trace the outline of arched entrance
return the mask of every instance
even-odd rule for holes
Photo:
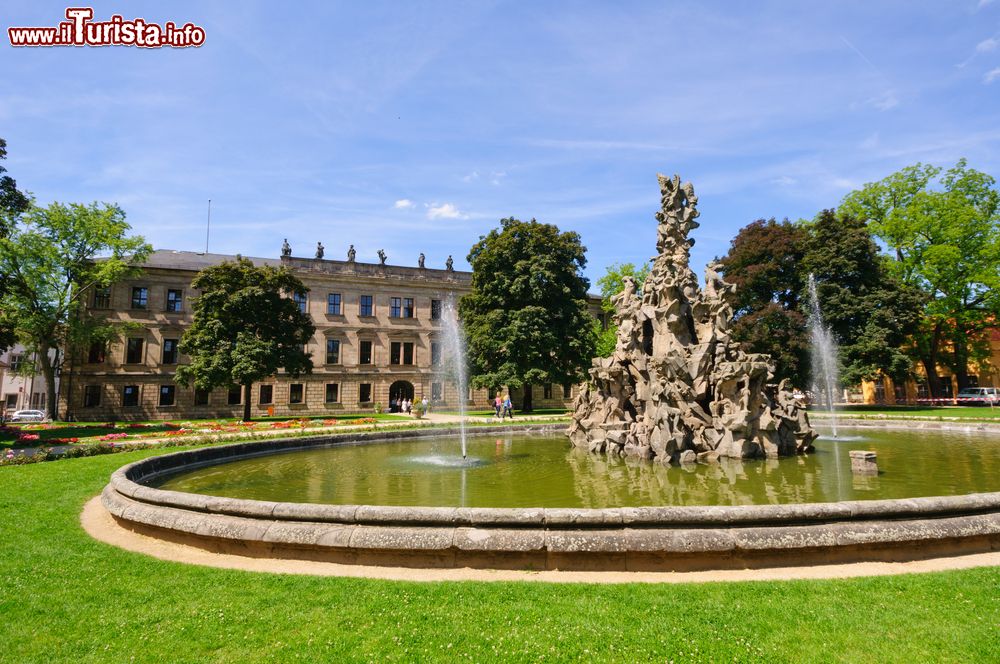
[[[406,400],[414,401],[414,388],[411,382],[400,380],[392,383],[389,390],[390,404],[390,412],[399,412],[399,401]]]

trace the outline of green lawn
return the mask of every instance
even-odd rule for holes
[[[875,417],[894,417],[905,418],[909,417],[926,418],[954,418],[988,420],[1000,420],[1000,407],[971,407],[953,406],[933,407],[911,406],[873,406],[854,405],[835,408],[838,416]],[[826,414],[826,410],[815,407],[809,408],[809,414],[822,416]]]
[[[149,450],[0,469],[0,615],[5,631],[0,657],[1,662],[231,662],[472,660],[639,661],[1000,661],[1000,569],[838,581],[684,585],[553,585],[533,583],[411,583],[270,575],[202,568],[158,561],[93,541],[80,528],[78,518],[83,502],[98,493],[115,467],[157,452]]]

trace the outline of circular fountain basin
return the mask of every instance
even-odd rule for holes
[[[815,456],[759,461],[725,461],[716,465],[672,467],[607,459],[572,450],[556,425],[513,436],[502,426],[470,440],[468,459],[462,459],[449,432],[423,430],[321,437],[220,446],[150,458],[116,470],[101,499],[121,525],[150,535],[227,553],[383,565],[544,569],[687,570],[879,560],[906,560],[1000,549],[1000,440],[973,433],[903,432],[852,431],[840,440],[820,439]],[[883,472],[874,476],[852,476],[848,452],[857,449],[875,449]]]

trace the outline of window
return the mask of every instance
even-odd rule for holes
[[[442,300],[431,300],[431,320],[440,320],[442,316]]]
[[[271,404],[273,401],[273,385],[261,385],[259,389],[259,404]]]
[[[967,387],[979,387],[978,375],[973,375],[969,374],[971,375],[967,375]]]
[[[126,353],[126,363],[131,364],[135,364],[142,363],[143,359],[143,338],[130,338],[127,340]]]
[[[414,298],[404,298],[403,303],[403,310],[402,314],[403,318],[414,318]]]
[[[179,289],[168,289],[166,297],[166,312],[182,312],[182,291]]]
[[[103,342],[95,342],[90,345],[88,353],[88,363],[95,364],[105,363],[106,353],[106,344]]]
[[[440,342],[431,342],[431,365],[436,366],[440,365],[441,361],[441,346]]]
[[[23,360],[23,354],[12,354],[9,360],[11,373],[16,373],[20,370]]]
[[[293,293],[293,299],[299,308],[300,312],[305,313],[307,312],[307,296],[303,293]]]
[[[178,355],[177,344],[178,343],[177,339],[164,339],[163,342],[162,363],[166,365],[171,364],[176,364]]]
[[[552,383],[546,383],[543,388],[543,399],[552,399]]]
[[[401,318],[401,306],[402,300],[398,297],[390,297],[390,318]]]
[[[436,382],[431,384],[431,397],[432,401],[442,401],[442,383]]]
[[[390,364],[394,364],[413,365],[413,354],[414,346],[413,342],[391,342],[390,347]]]
[[[922,380],[918,380],[916,384],[917,388],[917,397],[921,399],[925,399],[930,398],[930,392],[929,387],[927,382]]]
[[[227,396],[227,405],[238,405],[242,403],[242,388],[239,386],[229,388]]]
[[[567,399],[571,398],[572,386],[569,384],[565,384],[561,387],[563,387],[563,399]]]
[[[122,398],[122,407],[135,407],[139,405],[139,386],[135,385],[128,385],[123,387]]]
[[[372,387],[370,383],[362,383],[359,387],[359,402],[363,403],[367,403],[371,401],[371,387]]]
[[[359,316],[373,316],[373,295],[361,295],[359,301]]]
[[[91,407],[99,407],[101,403],[101,385],[85,385],[84,392],[83,406],[88,408]]]
[[[368,364],[372,364],[372,340],[363,340],[359,342],[359,364],[367,365]]]
[[[327,339],[326,344],[326,364],[338,364],[340,361],[340,339]]]
[[[339,402],[339,384],[335,383],[328,383],[325,387],[325,403],[335,403]]]
[[[159,406],[173,406],[175,403],[175,391],[176,389],[174,385],[161,385],[159,392]]]
[[[98,287],[94,289],[93,302],[93,308],[102,309],[110,308],[111,304],[111,287]]]
[[[210,391],[198,388],[195,388],[194,393],[194,406],[205,406],[209,405],[210,395]]]
[[[297,384],[291,384],[289,387],[289,404],[302,404],[304,401],[304,388],[303,384],[299,383]]]
[[[131,308],[134,309],[146,309],[148,304],[148,288],[144,287],[132,287]]]
[[[17,399],[18,394],[6,394],[6,405],[7,409],[16,409]]]
[[[327,314],[334,315],[341,315],[341,294],[337,293],[328,293]]]

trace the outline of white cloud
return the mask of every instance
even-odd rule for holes
[[[1000,45],[1000,41],[995,38],[989,38],[984,40],[977,44],[976,48],[976,52],[980,53],[984,53],[992,51],[996,49]]]
[[[454,204],[449,203],[445,203],[438,205],[434,203],[428,205],[427,219],[467,219],[468,215],[462,213]]]
[[[478,171],[474,171],[462,177],[462,181],[468,183],[476,180],[480,177]]]
[[[895,107],[900,103],[893,90],[889,90],[877,97],[870,99],[869,103],[877,109],[881,111],[887,111]]]
[[[793,178],[786,175],[784,175],[769,181],[773,184],[780,186],[790,186],[796,184],[797,180]]]
[[[984,84],[989,84],[998,79],[1000,79],[1000,66],[990,71],[985,74],[983,80]]]
[[[407,199],[401,199],[394,202],[394,209],[407,209],[412,208],[416,205],[411,200]]]
[[[979,0],[977,7],[977,9],[981,9],[992,3],[995,0]]]
[[[507,176],[506,172],[502,171],[496,171],[491,173],[491,184],[497,186],[501,184],[501,179]]]

